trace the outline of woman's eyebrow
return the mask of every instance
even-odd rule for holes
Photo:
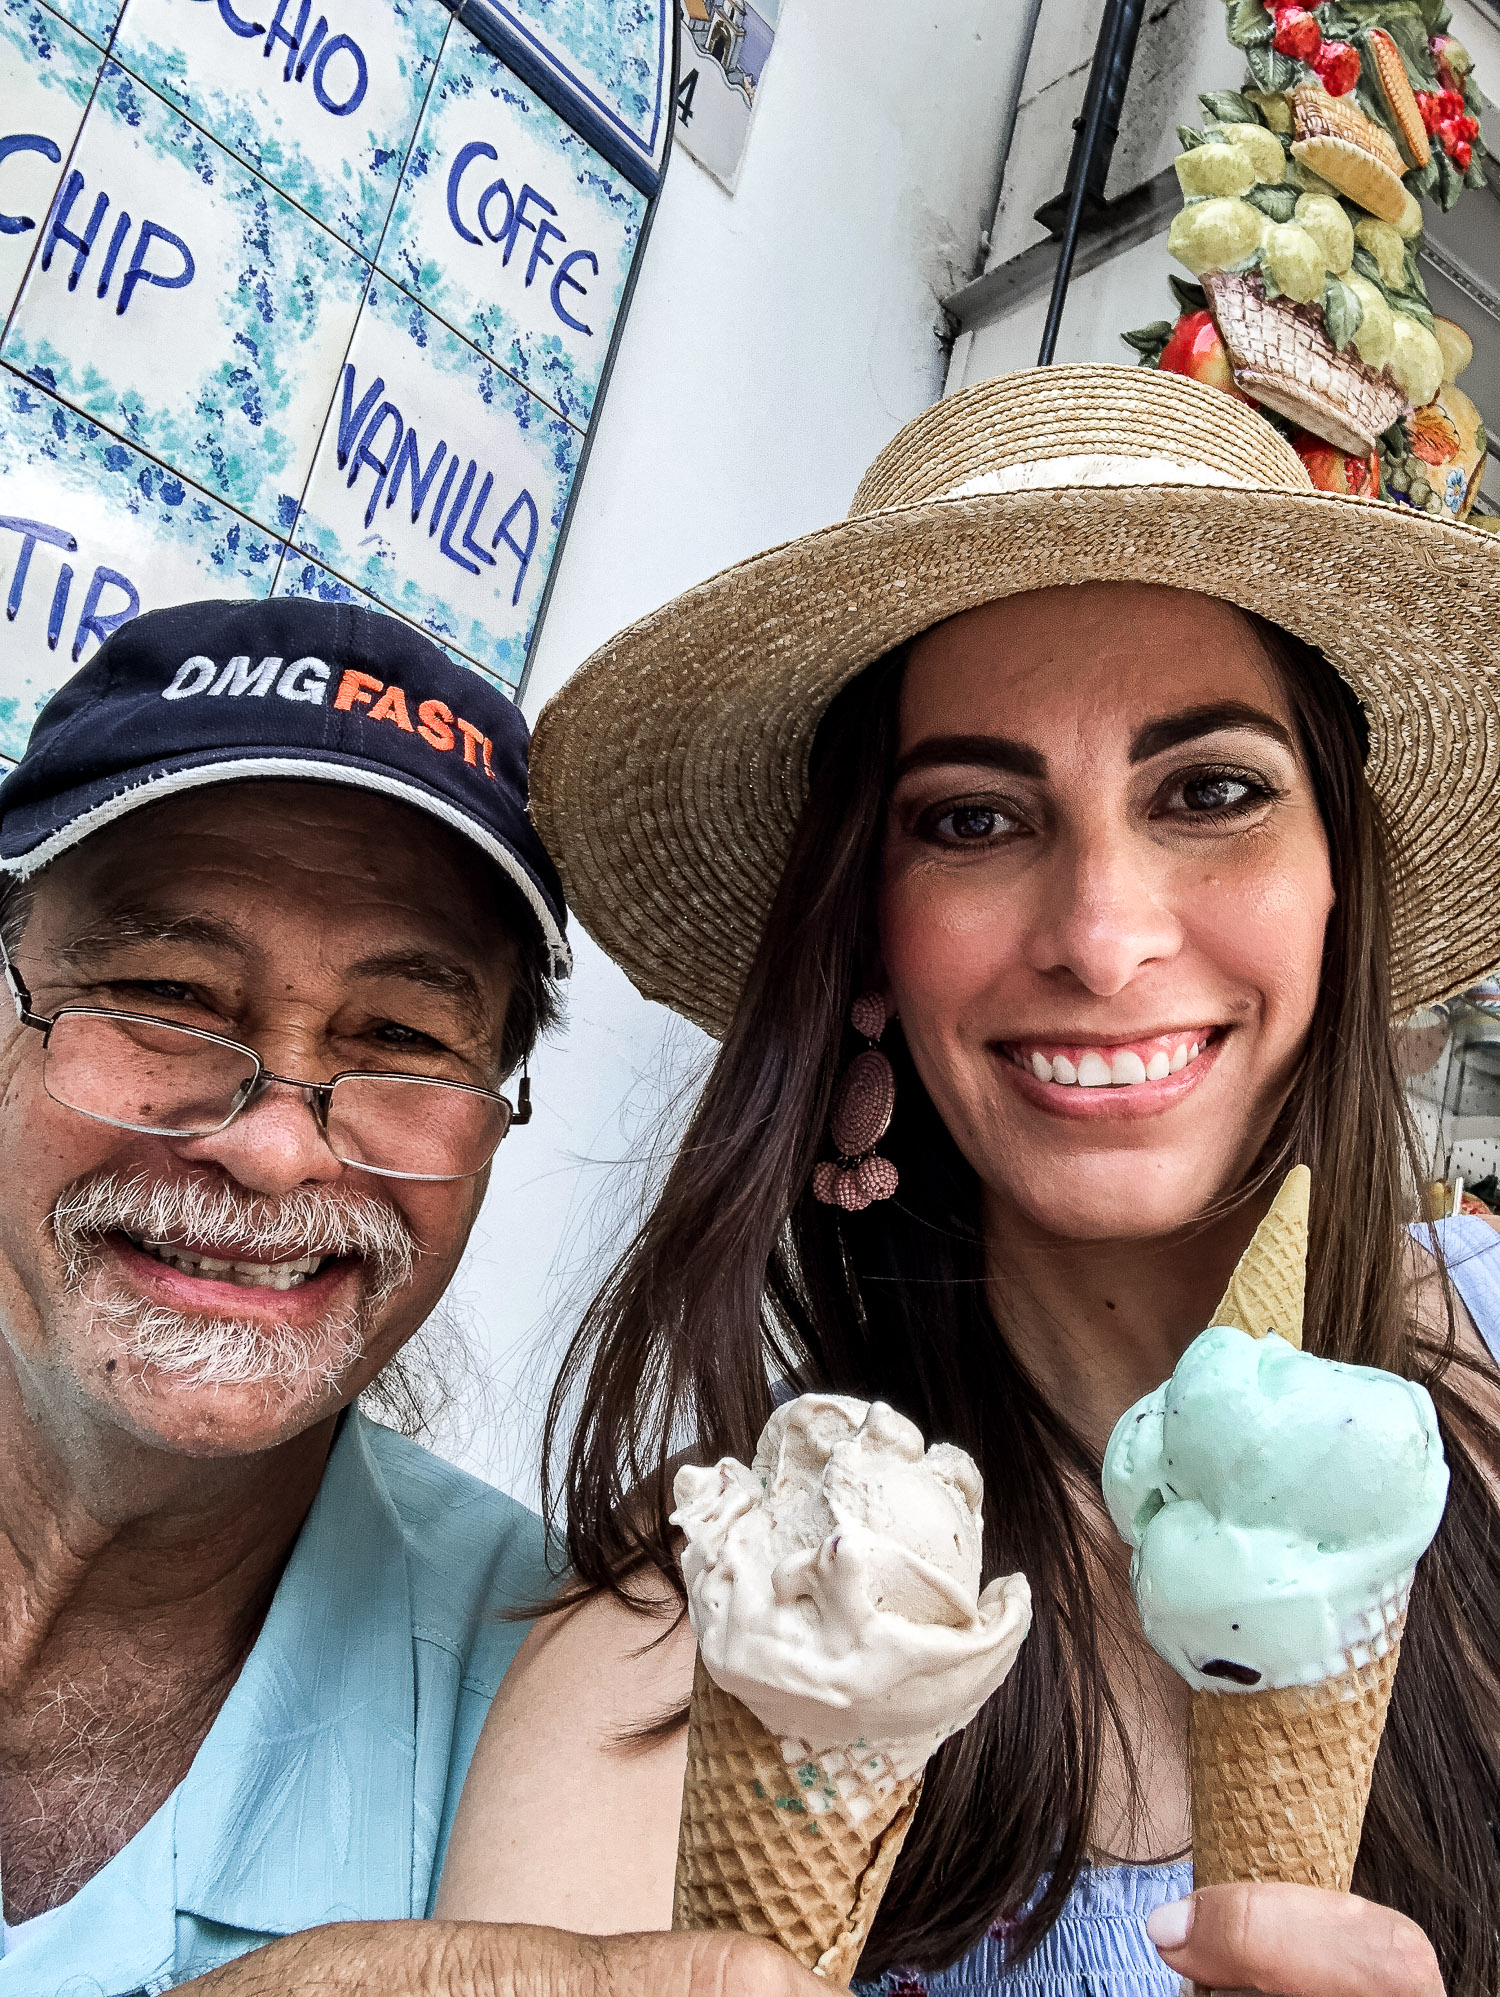
[[[977,734],[932,737],[918,743],[898,760],[892,780],[896,781],[913,769],[952,764],[977,765],[1025,776],[1044,777],[1047,771],[1046,757],[1033,747],[1004,737]]]
[[[1294,754],[1295,745],[1289,731],[1271,715],[1248,705],[1236,702],[1223,702],[1196,707],[1146,723],[1133,738],[1129,754],[1130,764],[1138,764],[1168,749],[1223,729],[1249,729],[1267,736]]]
[[[1184,742],[1225,729],[1249,729],[1266,735],[1295,754],[1295,745],[1289,731],[1271,715],[1242,702],[1223,702],[1198,706],[1145,723],[1133,737],[1128,757],[1135,765]],[[1045,754],[1030,745],[1005,737],[986,734],[935,736],[917,743],[898,760],[893,775],[893,783],[914,769],[957,764],[992,768],[1014,774],[1044,779],[1049,769]]]

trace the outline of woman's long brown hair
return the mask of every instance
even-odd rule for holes
[[[894,1403],[928,1435],[964,1446],[980,1464],[986,1488],[984,1578],[1024,1568],[1036,1605],[1032,1633],[1003,1688],[929,1766],[922,1803],[860,1966],[864,1977],[901,1963],[937,1968],[959,1957],[1003,1917],[1012,1954],[1031,1949],[1053,1922],[1086,1857],[1108,1731],[1130,1758],[1106,1684],[1109,1634],[1087,1547],[1099,1521],[1073,1494],[1081,1477],[1098,1484],[1099,1460],[1017,1364],[987,1296],[977,1181],[930,1104],[894,1027],[885,1038],[898,1072],[898,1109],[885,1149],[901,1170],[898,1198],[848,1216],[809,1194],[837,1071],[854,1050],[844,1020],[875,953],[875,885],[903,662],[899,654],[867,670],[829,709],[815,747],[810,796],[736,1016],[654,1208],[572,1343],[548,1416],[548,1459],[576,1415],[562,1490],[577,1584],[632,1598],[632,1582],[652,1570],[682,1596],[668,1519],[673,1451],[748,1459],[772,1406],[768,1378]],[[1427,1338],[1413,1321],[1406,1221],[1419,1166],[1389,1032],[1389,885],[1380,824],[1362,772],[1366,740],[1359,708],[1320,655],[1262,625],[1294,712],[1327,832],[1336,900],[1326,936],[1321,998],[1297,1081],[1256,1173],[1266,1183],[1300,1159],[1317,1183],[1304,1336],[1310,1350],[1424,1379],[1437,1401],[1453,1480],[1444,1521],[1418,1577],[1355,1877],[1355,1890],[1410,1915],[1432,1939],[1453,1997],[1493,1997],[1500,1984],[1500,1538],[1484,1467],[1500,1464],[1497,1436],[1456,1389],[1453,1341]]]

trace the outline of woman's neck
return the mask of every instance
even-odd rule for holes
[[[1049,1236],[985,1195],[991,1307],[1015,1356],[1053,1407],[1066,1416],[1087,1443],[1102,1451],[1121,1412],[1166,1380],[1189,1343],[1208,1325],[1236,1264],[1270,1200],[1268,1195],[1182,1233],[1150,1240],[1082,1240]]]

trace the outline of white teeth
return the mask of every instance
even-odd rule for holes
[[[1039,1081],[1065,1085],[1125,1087],[1160,1081],[1180,1072],[1200,1055],[1207,1043],[1195,1040],[1178,1044],[1169,1056],[1165,1048],[1158,1048],[1146,1062],[1135,1050],[1123,1049],[1108,1057],[1102,1051],[1086,1050],[1076,1064],[1064,1054],[1049,1056],[1037,1049],[1030,1050],[1022,1059]]]
[[[241,1287],[256,1287],[284,1291],[299,1286],[320,1268],[325,1258],[323,1254],[314,1252],[297,1259],[275,1264],[232,1261],[184,1251],[165,1243],[142,1241],[137,1246],[164,1263],[196,1278],[230,1282]]]

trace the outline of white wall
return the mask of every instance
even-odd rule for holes
[[[994,207],[998,128],[1022,13],[1016,0],[786,0],[735,195],[725,192],[679,149],[668,176],[525,699],[529,716],[589,652],[622,625],[730,562],[843,515],[862,470],[897,428],[941,393],[946,360],[938,301],[974,274]],[[487,1393],[442,1440],[447,1451],[524,1497],[535,1494],[537,1423],[558,1350],[642,1181],[635,1165],[667,1094],[695,1072],[709,1047],[703,1036],[638,998],[622,976],[580,935],[566,1031],[535,1063],[536,1119],[501,1148],[485,1210],[452,1297],[487,1375]]]

